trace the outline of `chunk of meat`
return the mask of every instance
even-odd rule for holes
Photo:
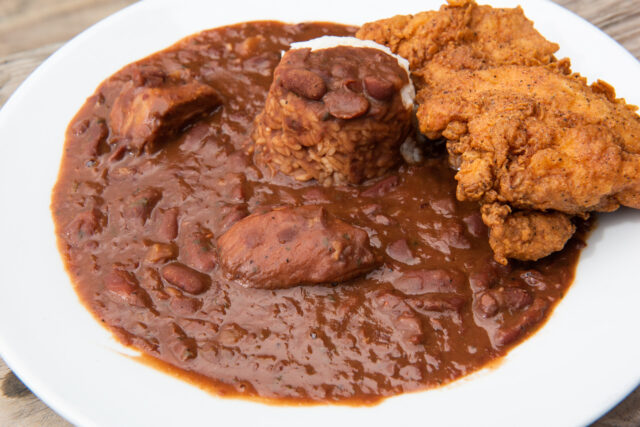
[[[235,224],[218,240],[221,267],[227,276],[248,287],[270,289],[287,288],[299,285],[343,282],[373,269],[378,265],[378,261],[370,246],[367,233],[330,215],[321,206],[304,206],[293,208],[286,208],[248,217]]]
[[[234,224],[240,220],[246,217],[249,213],[246,204],[237,204],[233,205],[229,205],[222,207],[221,211],[221,215],[222,219],[217,225],[215,229],[216,234],[219,235],[224,233]]]
[[[145,260],[152,263],[162,263],[175,258],[177,255],[177,248],[172,244],[156,243],[151,245],[146,255]]]
[[[495,204],[482,206],[483,221],[490,227],[489,242],[494,252],[494,256],[497,261],[503,264],[507,264],[507,258],[514,258],[522,260],[536,260],[556,251],[561,250],[574,233],[576,228],[568,215],[558,212],[523,211],[511,213],[507,206]]]
[[[110,125],[112,132],[112,139],[122,146],[126,146],[129,150],[139,153],[145,150],[149,152],[155,151],[163,138],[177,133],[187,124],[205,114],[212,112],[221,104],[221,100],[217,92],[210,86],[196,82],[157,87],[136,86],[132,83],[127,84],[115,101],[110,114]]]

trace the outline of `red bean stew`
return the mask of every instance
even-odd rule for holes
[[[355,185],[327,187],[282,176],[273,179],[253,163],[249,150],[254,119],[262,111],[274,70],[289,43],[326,35],[352,35],[356,28],[326,23],[285,24],[274,22],[252,22],[201,32],[145,59],[129,65],[102,83],[69,125],[62,164],[52,204],[61,253],[83,304],[124,343],[185,372],[205,378],[219,393],[300,402],[372,403],[391,395],[438,386],[466,375],[502,356],[539,327],[571,284],[587,227],[560,252],[535,263],[511,262],[507,267],[495,263],[476,204],[456,201],[454,177],[444,153],[437,150],[417,165],[402,164],[384,176]],[[338,265],[334,253],[350,253],[346,262]],[[333,280],[346,272],[349,276],[341,284]],[[257,235],[269,240],[265,243],[251,241]]]

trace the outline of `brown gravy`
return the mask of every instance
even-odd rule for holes
[[[288,25],[275,22],[254,22],[205,31],[126,67],[102,83],[69,125],[59,180],[54,189],[52,207],[61,251],[77,292],[90,311],[122,341],[175,368],[191,379],[204,379],[219,393],[298,402],[368,403],[395,394],[432,387],[455,380],[500,357],[542,324],[571,284],[583,240],[574,237],[563,251],[535,263],[513,262],[504,267],[494,262],[477,204],[456,201],[455,183],[444,154],[432,156],[419,165],[404,165],[384,177],[358,185],[325,188],[313,182],[297,183],[288,178],[267,179],[245,153],[256,115],[261,111],[275,66],[289,43],[328,34],[352,35],[355,28],[323,23]],[[335,217],[366,232],[383,266],[346,283],[295,287],[280,290],[248,289],[224,278],[217,263],[216,240],[234,223],[249,214],[279,206],[321,205]],[[113,148],[109,112],[125,83],[144,84],[155,75],[177,75],[213,87],[221,96],[221,107],[161,143],[159,150],[136,155]],[[168,264],[190,272],[192,280],[182,287],[171,283],[160,273]]]

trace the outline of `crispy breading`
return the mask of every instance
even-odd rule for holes
[[[494,252],[494,258],[505,265],[508,257],[523,260],[536,260],[561,249],[565,246],[567,240],[575,233],[576,227],[572,224],[570,216],[559,212],[519,211],[512,214],[510,209],[507,205],[493,204],[484,204],[481,209],[483,221],[489,226],[489,242]]]
[[[640,191],[640,117],[622,100],[616,100],[613,91],[601,82],[589,87],[579,75],[567,75],[548,67],[507,66],[486,70],[457,72],[447,79],[446,88],[429,87],[420,92],[418,116],[423,133],[439,133],[447,136],[450,159],[459,168],[457,195],[460,200],[475,200],[485,203],[502,202],[519,209],[554,210],[579,216],[591,211],[613,211],[622,204],[637,208]]]
[[[505,65],[536,65],[547,64],[555,61],[553,54],[560,48],[557,44],[549,42],[534,29],[533,22],[527,19],[520,7],[513,9],[499,9],[488,6],[480,6],[471,0],[458,0],[442,6],[439,11],[429,11],[411,15],[399,15],[386,19],[364,24],[356,34],[359,38],[372,40],[390,47],[392,51],[409,60],[411,69],[416,73],[431,61],[442,61],[455,69],[481,69]]]
[[[425,12],[365,24],[357,35],[385,44],[410,60],[414,78],[419,89],[416,100],[419,106],[417,116],[421,131],[430,139],[446,138],[450,162],[457,170],[457,199],[478,201],[482,206],[483,220],[490,228],[490,243],[499,262],[506,263],[506,258],[538,259],[560,249],[576,230],[569,218],[576,214],[585,217],[592,211],[612,211],[622,205],[640,209],[640,119],[634,107],[615,97],[615,90],[601,80],[589,86],[583,77],[571,72],[569,60],[557,61],[553,54],[559,47],[545,40],[533,27],[520,8],[500,9],[477,5],[471,0],[451,1],[437,12]]]

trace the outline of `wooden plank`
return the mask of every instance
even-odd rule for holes
[[[1,394],[0,401],[0,426],[21,426],[28,427],[33,426],[66,427],[71,425],[46,405],[27,389],[0,359],[0,390]]]
[[[640,387],[638,387],[625,399],[600,419],[591,425],[591,427],[636,427],[640,426]]]
[[[53,43],[26,51],[14,53],[7,56],[4,60],[0,61],[0,107],[4,104],[9,97],[32,71],[61,46],[64,43]]]
[[[13,53],[34,49],[46,45],[63,42],[68,40],[92,24],[132,3],[132,0],[57,0],[53,1],[41,0],[1,0],[0,5],[0,58]]]
[[[35,68],[64,42],[94,23],[129,4],[133,0],[0,0],[0,107],[17,87]],[[636,57],[640,59],[640,0],[555,0],[561,5],[581,16],[600,28],[620,43]],[[29,426],[66,426],[70,425],[31,393],[6,366],[0,358],[0,426],[10,425]],[[619,405],[595,423],[591,427],[640,427],[640,387]]]

